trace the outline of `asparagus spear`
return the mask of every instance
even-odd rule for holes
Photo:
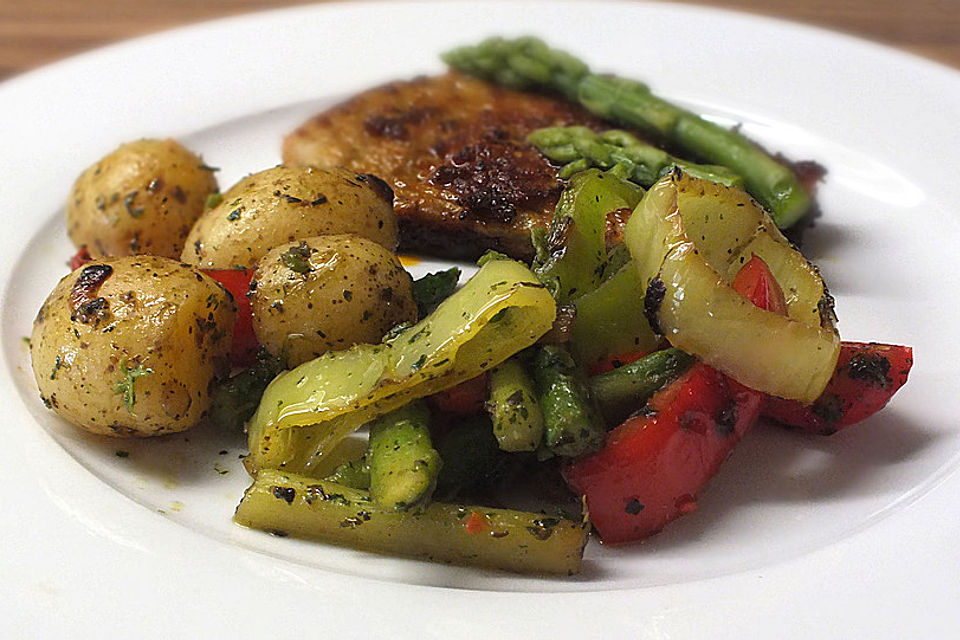
[[[638,408],[651,396],[668,382],[678,376],[693,364],[695,358],[676,348],[668,348],[650,354],[622,367],[592,377],[589,381],[590,390],[608,422],[618,423],[632,411]]]
[[[422,403],[414,402],[377,419],[370,425],[370,441],[367,455],[370,469],[370,491],[373,501],[382,508],[403,511],[422,505],[430,499],[435,488],[441,464],[439,453],[433,448],[428,428],[429,412]]]
[[[605,170],[611,170],[644,187],[649,187],[667,171],[676,165],[693,176],[730,186],[743,187],[743,178],[722,166],[697,164],[675,157],[656,147],[643,142],[628,132],[620,130],[610,130],[598,133],[582,126],[544,128],[532,132],[528,139],[538,150],[550,159],[564,164],[560,171],[561,178],[587,167],[598,167]]]
[[[544,430],[543,414],[537,401],[533,383],[524,366],[517,357],[513,357],[492,370],[490,374],[490,399],[487,405],[493,424],[493,432],[502,450],[514,452],[535,450],[542,441]]]
[[[708,162],[725,166],[742,176],[748,192],[766,207],[779,227],[786,228],[795,223],[809,208],[809,197],[792,171],[779,163],[740,134],[704,120],[695,114],[654,96],[644,83],[612,76],[592,74],[586,65],[567,54],[550,48],[535,38],[502,39],[493,37],[476,45],[455,49],[442,56],[453,68],[511,87],[557,93],[582,105],[595,114],[620,124],[650,132]]]
[[[605,441],[605,428],[594,407],[585,382],[573,359],[566,350],[559,346],[547,345],[541,348],[533,360],[532,368],[537,387],[545,424],[545,442],[547,449],[559,456],[573,457],[601,448]]]

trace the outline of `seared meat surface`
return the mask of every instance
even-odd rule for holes
[[[548,224],[562,187],[556,168],[524,140],[531,131],[546,126],[584,125],[599,129],[610,126],[577,106],[554,98],[500,88],[470,77],[452,73],[437,77],[422,77],[369,90],[312,118],[284,140],[283,162],[327,167],[340,165],[360,173],[372,173],[384,179],[395,191],[395,209],[400,223],[401,249],[452,258],[474,259],[487,249],[495,249],[522,260],[531,258],[530,228]]]

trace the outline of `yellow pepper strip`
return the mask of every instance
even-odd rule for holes
[[[745,385],[770,394],[810,403],[820,396],[835,368],[841,342],[834,325],[832,302],[818,270],[787,242],[765,211],[740,190],[701,180],[675,170],[655,184],[636,208],[625,230],[625,240],[646,291],[644,309],[649,320],[673,345],[697,357]],[[760,309],[729,287],[734,275],[753,252],[766,261],[787,297],[788,317]]]
[[[400,512],[375,506],[367,492],[329,482],[266,469],[246,491],[233,520],[243,526],[380,553],[421,558],[431,561],[492,568],[524,573],[567,575],[578,574],[589,525],[583,522],[512,510],[439,503],[432,503],[419,512]]]
[[[449,297],[429,316],[378,345],[358,345],[346,351],[325,354],[277,377],[267,388],[248,429],[250,454],[245,463],[253,475],[261,469],[280,469],[312,476],[323,455],[345,436],[367,422],[420,397],[427,396],[471,379],[530,345],[551,328],[556,312],[554,299],[526,266],[511,260],[490,260],[458,291]]]

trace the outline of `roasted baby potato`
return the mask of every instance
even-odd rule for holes
[[[299,239],[323,235],[352,234],[365,237],[392,251],[397,245],[398,233],[393,208],[393,192],[382,180],[371,175],[361,175],[341,169],[327,170],[308,167],[279,166],[247,176],[226,192],[220,204],[205,212],[190,233],[181,259],[185,262],[207,268],[253,267],[272,247]]]
[[[285,357],[291,368],[331,350],[342,350],[359,343],[377,343],[391,327],[403,322],[414,322],[417,318],[417,308],[412,295],[411,279],[394,255],[375,242],[358,236],[341,235],[310,238],[276,247],[260,260],[251,284],[254,330],[261,345],[273,354]]]
[[[206,166],[201,159],[174,140],[151,140],[143,139],[123,145],[86,170],[76,181],[67,204],[67,225],[69,236],[77,248],[86,246],[93,258],[147,254],[178,259],[190,230],[203,211],[208,196],[219,189],[212,168]]]
[[[211,383],[229,367],[229,356],[236,313],[233,297],[213,279],[169,258],[147,256],[109,258],[88,263],[62,279],[44,303],[35,319],[30,344],[33,371],[44,403],[69,422],[92,433],[116,436],[151,436],[181,431],[197,424],[209,408]]]

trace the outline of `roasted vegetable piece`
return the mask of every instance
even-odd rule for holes
[[[455,386],[432,395],[427,399],[431,407],[442,412],[463,415],[470,415],[482,412],[487,397],[488,387],[488,373],[484,374],[463,382]]]
[[[694,363],[694,358],[676,348],[671,348],[654,352],[629,364],[590,378],[589,385],[592,395],[608,423],[616,424],[643,405],[646,400],[667,383],[680,375]]]
[[[380,553],[409,556],[432,561],[491,568],[523,573],[572,575],[578,572],[587,535],[585,524],[570,520],[511,510],[433,503],[419,513],[401,513],[376,507],[366,492],[329,482],[264,469],[244,495],[233,520],[241,525]]]
[[[430,314],[441,302],[452,294],[456,289],[460,275],[460,268],[453,267],[444,271],[430,273],[418,279],[413,281],[412,289],[413,297],[417,305],[419,320]]]
[[[833,325],[832,301],[817,270],[785,240],[765,212],[740,190],[693,178],[676,169],[650,189],[627,223],[625,239],[642,282],[646,283],[645,310],[648,320],[670,343],[715,367],[745,385],[778,396],[812,402],[821,394],[835,367],[841,341]],[[760,309],[729,286],[734,276],[753,254],[764,260],[786,294],[788,316]]]
[[[644,193],[641,188],[614,175],[602,173],[594,168],[574,175],[563,192],[556,208],[547,240],[547,256],[543,261],[538,255],[533,271],[549,288],[559,303],[565,303],[593,290],[599,285],[607,255],[605,241],[608,213],[615,210],[635,207]]]
[[[251,300],[254,332],[261,345],[275,355],[283,355],[292,368],[329,351],[339,351],[361,343],[378,343],[393,326],[416,321],[417,311],[412,294],[411,279],[395,255],[376,242],[356,235],[329,235],[301,239],[274,247],[258,263],[253,279]]]
[[[249,269],[209,269],[202,272],[219,282],[233,295],[237,310],[237,319],[234,327],[231,360],[232,366],[241,367],[250,366],[256,361],[259,348],[259,344],[253,330],[251,305],[248,296],[253,271]]]
[[[235,312],[233,299],[217,282],[174,260],[157,256],[114,257],[90,262],[63,278],[45,300],[34,321],[30,342],[31,364],[44,403],[69,422],[92,433],[115,436],[153,436],[182,431],[197,424],[206,415],[211,403],[209,392],[215,381],[229,371],[229,357]]]
[[[344,169],[327,170],[313,167],[278,166],[246,176],[226,192],[217,204],[203,213],[191,230],[181,257],[184,262],[206,268],[228,269],[240,266],[251,268],[273,247],[300,239],[328,235],[357,235],[372,240],[393,252],[397,243],[397,223],[393,211],[393,193],[389,186],[376,176],[353,173]]]
[[[342,463],[335,468],[332,474],[325,479],[333,483],[339,484],[356,489],[369,490],[370,486],[370,466],[367,460],[367,456],[365,454],[360,457],[352,460],[348,460]]]
[[[404,511],[421,507],[429,501],[435,488],[441,465],[440,455],[432,445],[429,428],[429,411],[421,402],[414,402],[378,418],[370,424],[369,448],[366,456],[370,471],[370,491],[372,500],[378,507],[388,510]]]
[[[450,500],[466,492],[484,488],[499,477],[504,467],[504,453],[500,450],[493,434],[490,421],[484,416],[477,416],[463,421],[453,427],[440,443],[439,449],[443,464],[438,482],[437,494],[440,499]]]
[[[486,406],[493,424],[493,432],[501,449],[512,452],[537,450],[543,440],[544,422],[533,381],[519,357],[513,357],[504,362],[490,372],[490,396]]]
[[[207,197],[218,190],[213,168],[204,164],[201,158],[174,140],[156,140],[142,139],[122,145],[89,168],[75,181],[67,205],[67,228],[70,238],[77,247],[86,247],[93,257],[147,254],[175,259],[179,257],[191,228],[203,212]]]
[[[741,388],[734,388],[724,375],[699,362],[675,381],[654,395],[647,405],[647,411],[629,419],[610,433],[603,450],[570,462],[563,470],[564,477],[573,490],[584,496],[591,520],[605,543],[615,544],[638,540],[658,532],[670,521],[696,508],[697,495],[758,416],[762,400],[760,394]]]
[[[769,210],[778,226],[785,228],[795,223],[809,208],[810,198],[793,172],[734,130],[728,130],[653,95],[643,83],[614,76],[592,74],[586,65],[562,51],[550,49],[540,40],[528,37],[511,40],[491,38],[475,46],[460,47],[444,54],[443,59],[455,69],[515,88],[537,90],[560,94],[579,103],[595,114],[617,123],[649,132],[705,161],[727,167],[743,178],[749,192]],[[580,166],[590,166],[585,161]]]
[[[647,352],[655,349],[661,339],[653,332],[644,314],[644,300],[646,287],[635,267],[628,263],[594,290],[578,298],[573,302],[576,312],[570,335],[570,349],[578,361],[591,368],[611,355],[633,351]]]
[[[261,349],[256,356],[256,362],[246,369],[223,381],[216,386],[212,394],[212,400],[208,420],[213,424],[228,431],[240,434],[244,424],[255,413],[263,392],[272,379],[285,368],[281,359],[273,356]]]
[[[573,462],[564,469],[564,476],[572,488],[583,495],[595,527],[607,544],[634,541],[656,533],[672,520],[695,509],[698,494],[758,417],[763,401],[761,393],[743,386],[705,365],[697,362],[680,378],[655,394],[644,409],[610,433],[605,446],[600,452]],[[752,264],[739,272],[731,286],[752,303],[775,312],[782,303],[782,293],[765,263],[756,257]]]
[[[560,176],[575,169],[581,170],[585,167],[597,167],[603,170],[615,169],[615,173],[643,187],[649,187],[665,173],[676,166],[693,176],[730,186],[743,187],[743,179],[725,167],[714,165],[701,165],[675,157],[659,148],[642,141],[627,131],[611,130],[598,133],[587,127],[579,126],[553,127],[536,130],[528,138],[529,142],[550,159],[565,165]]]
[[[884,407],[898,390],[905,384],[913,362],[912,348],[906,346],[871,343],[843,342],[841,348],[836,370],[820,397],[813,404],[805,404],[795,401],[772,397],[766,399],[762,412],[763,416],[783,424],[810,433],[830,435],[841,429],[866,419]]]
[[[538,398],[545,424],[545,444],[548,450],[557,455],[565,457],[575,457],[602,447],[605,439],[605,428],[591,398],[584,375],[567,351],[561,347],[549,345],[540,348],[533,360],[531,366],[538,393]]]
[[[246,459],[248,469],[281,468],[301,473],[312,468],[330,446],[363,424],[420,397],[424,397],[471,379],[530,345],[551,328],[555,315],[555,302],[526,266],[510,260],[493,260],[484,264],[473,278],[422,321],[397,333],[379,345],[359,345],[347,351],[326,354],[277,377],[267,389],[249,428],[250,457]]]

